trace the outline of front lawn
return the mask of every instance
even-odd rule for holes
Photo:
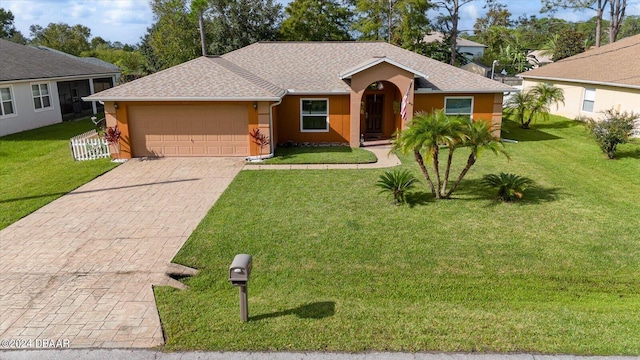
[[[451,200],[433,201],[412,158],[404,158],[404,166],[421,178],[420,191],[410,196],[410,205],[394,206],[374,185],[383,170],[318,170],[241,172],[176,256],[176,262],[200,269],[199,275],[182,280],[191,288],[183,291],[164,287],[154,289],[167,340],[167,350],[207,349],[214,350],[427,351],[512,352],[592,354],[640,354],[640,238],[638,228],[640,212],[640,144],[630,144],[620,149],[620,160],[608,160],[581,125],[561,118],[535,124],[532,130],[520,130],[514,122],[505,123],[506,137],[520,142],[507,144],[512,161],[485,152]],[[520,203],[498,203],[480,184],[481,175],[503,171],[529,177],[539,185]],[[227,283],[228,268],[235,253],[252,253],[254,266],[248,289],[250,322],[242,324],[239,319],[238,290]]]
[[[348,146],[319,146],[317,147],[277,147],[273,158],[265,160],[261,162],[250,162],[249,164],[261,165],[266,164],[358,164],[373,163],[377,161],[376,155],[364,149],[356,148],[351,148]]]
[[[80,121],[66,122],[16,134],[0,137],[0,213],[0,230],[41,207],[91,180],[116,166],[107,159],[88,161],[73,161],[69,146],[69,138],[95,128],[90,120],[86,119]]]

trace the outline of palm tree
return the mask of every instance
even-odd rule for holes
[[[470,150],[466,166],[461,172],[450,190],[446,193],[445,198],[449,198],[464,177],[470,169],[476,162],[482,150],[491,150],[494,154],[503,153],[508,159],[509,157],[504,149],[504,145],[499,138],[493,134],[493,130],[491,124],[485,121],[480,120],[468,124],[466,128],[466,139],[464,144],[468,146]]]
[[[446,195],[446,186],[453,155],[456,145],[464,140],[463,121],[457,117],[448,117],[442,110],[438,110],[432,113],[421,112],[414,114],[413,119],[407,128],[398,134],[391,150],[406,154],[413,153],[414,157],[425,177],[432,193],[437,200]],[[446,145],[449,149],[449,155],[445,172],[444,188],[440,173],[439,155],[441,145]],[[435,184],[425,165],[425,160],[432,162],[435,175]]]
[[[561,102],[564,106],[564,93],[563,89],[557,87],[551,84],[545,83],[540,83],[532,88],[531,89],[531,94],[535,97],[541,102],[549,105],[553,104],[557,104]]]
[[[516,116],[520,123],[523,128],[525,128],[525,117],[527,112],[532,106],[533,101],[533,97],[531,93],[527,91],[522,91],[511,94],[505,104],[505,111],[507,114]]]
[[[551,104],[564,103],[564,92],[562,89],[550,84],[541,83],[525,91],[519,92],[511,95],[505,104],[508,114],[515,114],[520,122],[523,129],[528,129],[532,121],[536,118],[541,116],[544,118],[548,117]]]

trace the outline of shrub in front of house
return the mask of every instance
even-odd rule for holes
[[[387,193],[391,195],[396,205],[403,205],[406,201],[406,192],[412,188],[417,180],[407,169],[400,171],[401,170],[387,171],[381,175],[376,185],[381,189],[380,193]]]
[[[604,118],[600,121],[596,121],[592,119],[588,121],[588,127],[591,133],[595,138],[603,152],[607,155],[609,159],[614,159],[619,144],[623,144],[629,142],[634,126],[634,122],[640,118],[640,114],[626,112],[621,112],[617,110],[609,109],[604,112]]]
[[[501,172],[500,174],[492,174],[484,175],[481,183],[485,186],[496,190],[498,199],[505,202],[510,202],[518,200],[522,198],[526,189],[530,187],[533,183],[531,179],[514,174]]]

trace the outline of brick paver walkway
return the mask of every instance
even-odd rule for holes
[[[132,160],[0,231],[0,339],[45,340],[68,340],[71,347],[153,347],[164,343],[151,285],[182,285],[166,274],[185,270],[169,263],[191,233],[244,164],[243,159],[202,158],[198,159],[177,159],[166,158],[155,160]]]

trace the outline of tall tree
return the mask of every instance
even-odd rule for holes
[[[89,40],[92,31],[87,27],[79,24],[72,26],[61,22],[59,23],[50,23],[45,29],[38,25],[30,25],[30,31],[33,44],[46,46],[70,54],[78,56],[81,52],[89,50],[91,47]]]
[[[633,16],[627,16],[623,22],[621,26],[620,31],[618,34],[618,38],[623,38],[635,35],[640,34],[640,16],[636,16],[632,15]]]
[[[487,64],[491,64],[494,60],[498,58],[500,48],[506,46],[507,33],[511,30],[509,29],[513,24],[511,17],[511,13],[506,6],[496,1],[489,0],[486,5],[487,12],[484,16],[477,19],[474,25],[474,35],[471,39],[487,46],[484,52],[483,59]]]
[[[589,9],[596,12],[595,46],[598,47],[601,45],[602,25],[603,15],[605,9],[610,0],[546,0],[542,0],[543,6],[541,12],[556,12],[559,8],[580,10]],[[621,0],[611,0],[612,1],[618,2]],[[626,3],[626,0],[622,0]]]
[[[11,37],[16,30],[14,23],[14,16],[11,11],[7,11],[3,8],[0,8],[0,38],[7,39]]]
[[[424,48],[424,37],[428,32],[430,25],[426,12],[432,7],[428,0],[357,0],[355,4],[358,17],[353,26],[354,30],[359,31],[361,40],[382,40],[413,50]]]
[[[545,18],[539,18],[534,15],[529,17],[525,17],[523,16],[517,19],[515,27],[516,31],[522,35],[524,41],[529,44],[533,48],[541,48],[556,34],[562,30],[570,28],[572,24],[563,19],[543,17]]]
[[[164,69],[198,57],[200,53],[200,45],[198,31],[197,19],[192,16],[189,11],[187,0],[152,0],[151,5],[155,22],[148,30],[141,43],[141,51],[147,60],[152,72]]]
[[[277,40],[279,27],[282,16],[282,6],[272,0],[210,0],[207,15],[208,19],[212,24],[212,41],[208,48],[211,53],[218,55],[232,51],[259,41]]]
[[[6,10],[0,7],[0,38],[8,40],[16,43],[23,44],[23,45],[27,43],[27,39],[23,35],[22,33],[15,28],[14,21],[14,16],[10,10],[6,11]]]
[[[282,23],[280,30],[281,39],[289,41],[326,41],[331,40],[336,41],[351,40],[352,38],[349,31],[353,13],[348,7],[336,0],[294,0],[285,8],[286,18]]]
[[[555,41],[555,47],[552,54],[552,60],[556,61],[581,53],[585,51],[585,43],[583,34],[579,32],[572,29],[565,29],[557,34],[557,41]]]
[[[610,4],[610,15],[609,36],[609,40],[611,44],[616,41],[621,26],[625,16],[626,8],[627,4],[627,0],[609,0]]]
[[[474,34],[477,36],[489,30],[489,28],[495,26],[508,27],[512,26],[513,22],[511,19],[511,13],[505,5],[495,0],[488,0],[485,6],[487,10],[486,14],[482,17],[477,18],[474,24]]]
[[[446,35],[450,36],[451,46],[450,65],[456,65],[457,49],[458,25],[460,17],[460,9],[465,5],[475,0],[443,0],[441,1],[437,1],[433,4],[447,12],[447,13],[439,18],[439,22],[442,28],[448,30]]]
[[[425,50],[426,46],[424,41],[424,37],[428,32],[431,27],[430,21],[426,15],[428,10],[432,7],[428,0],[405,0],[398,5],[400,16],[400,22],[398,27],[391,42],[406,49],[423,54]]]

